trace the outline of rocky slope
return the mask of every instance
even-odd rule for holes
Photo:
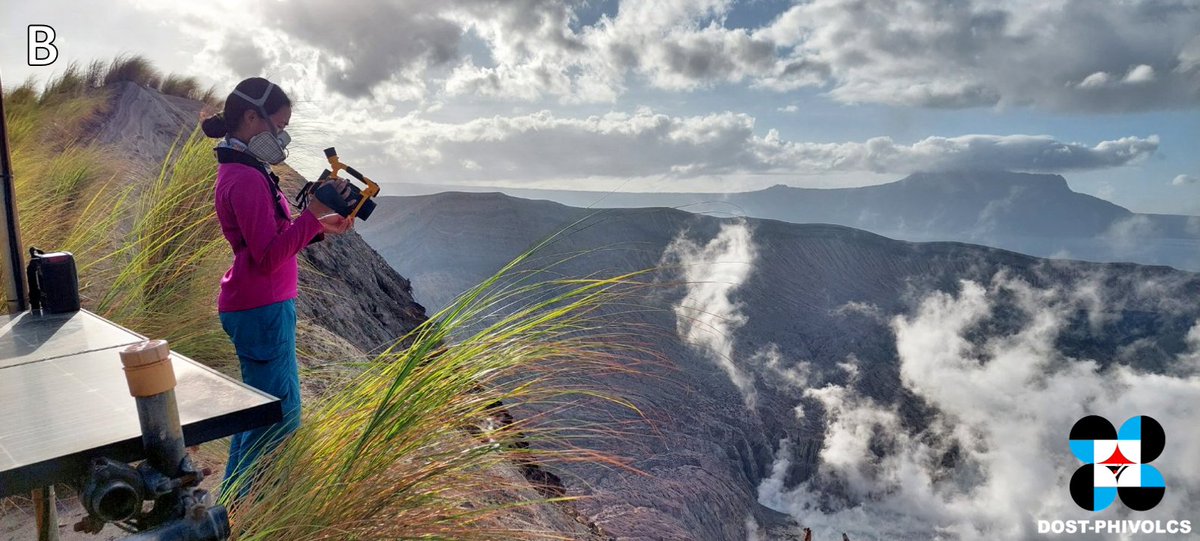
[[[844,386],[854,397],[894,409],[906,428],[918,434],[943,415],[903,385],[892,317],[912,314],[920,300],[935,292],[962,293],[962,279],[987,284],[1002,276],[1022,279],[1035,287],[1087,291],[1098,300],[1073,314],[1055,345],[1066,355],[1163,372],[1186,347],[1186,337],[1200,310],[1191,303],[1170,302],[1200,288],[1200,277],[1164,267],[1048,261],[998,249],[955,243],[908,243],[836,225],[800,225],[768,220],[747,220],[747,241],[755,246],[753,257],[725,256],[752,266],[748,275],[724,296],[691,288],[730,281],[727,273],[682,284],[678,269],[663,268],[655,277],[660,284],[633,306],[623,306],[615,324],[639,325],[644,339],[671,361],[669,366],[642,365],[645,376],[608,375],[595,380],[632,398],[646,413],[646,422],[618,410],[577,414],[579,419],[600,420],[609,415],[638,427],[629,437],[593,441],[603,450],[633,459],[632,465],[648,476],[618,469],[575,467],[564,478],[570,492],[593,496],[581,505],[596,522],[623,539],[743,539],[755,528],[787,532],[787,518],[759,504],[759,489],[782,457],[788,460],[779,480],[788,488],[808,482],[821,489],[813,495],[834,510],[848,500],[847,487],[819,480],[820,455],[827,442],[826,406],[807,390],[820,385]],[[661,208],[594,211],[488,193],[446,193],[427,196],[383,199],[371,222],[359,228],[367,241],[413,283],[414,293],[435,310],[539,240],[580,220],[530,268],[558,259],[555,254],[576,254],[576,258],[554,271],[569,276],[619,273],[658,266],[672,246],[684,241],[703,248],[740,222]],[[675,311],[685,298],[713,300],[714,323],[737,320],[724,334],[730,361],[753,386],[756,398],[747,408],[744,394],[712,352],[685,338]],[[986,322],[979,341],[1028,322],[1013,314]],[[1017,313],[1012,299],[1000,299],[998,314]],[[871,443],[886,451],[886,439]]]

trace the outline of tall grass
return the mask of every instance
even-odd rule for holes
[[[105,69],[102,63],[94,62],[90,65],[86,79],[94,82],[93,86],[104,86],[119,82],[131,82],[149,88],[153,88],[165,94],[202,102],[209,105],[217,105],[215,88],[204,89],[198,79],[194,77],[176,74],[164,76],[144,57],[137,55],[124,55],[114,59]]]
[[[33,84],[27,83],[11,92],[19,98],[6,101],[6,119],[9,130],[17,207],[25,245],[50,250],[65,250],[75,253],[81,278],[81,293],[86,297],[95,291],[89,278],[96,269],[93,264],[115,249],[110,234],[120,219],[126,192],[118,183],[121,168],[119,160],[100,147],[78,142],[79,134],[84,126],[102,114],[107,106],[107,94],[99,90],[70,97],[32,99]],[[75,83],[51,84],[49,88],[67,88]],[[77,77],[67,71],[66,79]]]
[[[103,82],[105,86],[120,82],[126,81],[150,88],[158,88],[162,82],[162,74],[146,59],[138,55],[122,55],[112,60],[104,76]]]
[[[534,280],[515,270],[529,252],[431,318],[307,410],[303,427],[264,461],[249,496],[231,505],[232,520],[242,539],[368,539],[385,538],[474,539],[561,538],[563,534],[516,526],[509,518],[520,507],[565,499],[555,486],[529,497],[528,483],[512,474],[514,467],[586,460],[622,467],[620,459],[588,450],[585,439],[621,437],[616,427],[579,422],[568,426],[554,423],[555,413],[603,400],[638,413],[633,403],[597,389],[589,379],[594,373],[629,371],[644,353],[625,345],[637,341],[600,316],[601,308],[621,302],[641,288],[638,273],[608,278]],[[89,124],[106,110],[109,93],[93,85],[125,80],[158,84],[157,70],[137,57],[115,59],[104,71],[94,63],[85,71],[72,66],[39,95],[31,83],[10,91],[7,103],[22,232],[27,245],[76,253],[86,307],[142,333],[171,340],[173,348],[210,365],[236,357],[218,322],[213,299],[230,255],[212,212],[211,197],[216,167],[207,142],[195,131],[179,138],[155,176],[139,179],[114,150],[94,145],[83,137]],[[199,88],[167,78],[173,92],[194,93]],[[515,421],[501,407],[519,412]]]
[[[552,422],[555,412],[603,400],[637,413],[634,403],[600,390],[587,380],[599,374],[634,370],[635,358],[650,354],[630,345],[636,338],[599,314],[601,308],[625,301],[643,287],[637,273],[596,279],[508,280],[530,251],[410,333],[411,347],[383,352],[360,377],[310,410],[299,430],[266,459],[247,496],[231,504],[231,516],[240,539],[560,539],[565,534],[513,526],[502,519],[517,507],[569,499],[549,489],[539,498],[513,499],[525,482],[503,474],[515,464],[585,461],[621,466],[619,458],[588,450],[583,439],[621,437],[616,428],[579,422],[568,427]],[[500,422],[499,404],[520,408],[525,416],[514,423]],[[225,493],[234,494],[247,479],[239,479]]]
[[[193,77],[184,76],[172,74],[163,79],[159,89],[162,93],[209,104],[214,100],[215,94],[215,89],[211,88],[207,89],[203,89],[199,81]]]
[[[110,257],[117,271],[107,291],[97,301],[96,312],[153,336],[168,339],[174,349],[199,360],[213,362],[232,357],[232,349],[218,322],[214,301],[220,276],[231,257],[227,243],[221,234],[212,203],[212,190],[215,183],[216,163],[211,152],[211,144],[196,128],[189,135],[180,137],[171,148],[156,177],[139,194],[132,206],[130,231]]]
[[[30,77],[17,87],[9,87],[4,90],[4,99],[6,104],[6,108],[21,104],[26,104],[37,101],[40,93],[37,89],[35,79]]]
[[[30,82],[12,91],[20,98],[6,103],[19,216],[25,245],[51,250],[71,251],[76,257],[84,306],[110,319],[149,335],[169,339],[177,351],[219,367],[233,357],[232,348],[219,325],[213,301],[221,274],[228,263],[228,247],[219,230],[211,202],[216,166],[209,142],[196,130],[179,137],[154,177],[147,179],[119,157],[119,151],[81,139],[92,124],[107,111],[110,95],[107,89],[88,86],[101,77],[100,63],[93,63],[86,74],[73,65],[50,81],[38,99],[26,95],[34,89]],[[136,76],[143,64],[117,59],[103,77]]]

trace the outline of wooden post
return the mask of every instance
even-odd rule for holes
[[[0,221],[0,261],[3,267],[0,271],[4,277],[4,293],[7,300],[8,313],[17,314],[28,309],[27,303],[25,277],[23,265],[22,248],[16,204],[16,197],[10,159],[3,100],[3,91],[0,85],[0,204],[4,215]]]
[[[59,527],[54,488],[50,486],[42,489],[35,489],[33,495],[38,535],[38,541],[59,541]]]

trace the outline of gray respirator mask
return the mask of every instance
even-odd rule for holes
[[[276,131],[274,125],[266,111],[265,104],[275,86],[273,83],[269,83],[261,98],[254,99],[235,89],[233,93],[253,105],[260,116],[267,122],[268,131],[260,133],[252,137],[246,143],[249,152],[260,160],[273,165],[281,163],[286,159],[288,154],[286,148],[290,141],[290,137],[284,129]]]

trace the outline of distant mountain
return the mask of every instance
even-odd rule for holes
[[[850,226],[897,239],[915,241],[961,241],[1002,248],[1042,257],[1168,265],[1187,270],[1200,270],[1200,216],[1140,214],[1095,197],[1072,191],[1063,176],[989,171],[915,173],[896,182],[864,187],[833,189],[807,189],[779,185],[759,191],[722,194],[704,193],[616,193],[552,190],[496,189],[506,194],[529,199],[545,199],[572,206],[604,208],[667,207],[720,216],[741,216],[781,220],[796,223],[826,223]],[[397,188],[402,194],[417,193],[417,184]]]
[[[621,321],[646,327],[645,339],[672,361],[672,367],[645,367],[648,377],[596,376],[595,380],[631,396],[645,410],[653,428],[620,440],[595,442],[609,452],[636,459],[633,465],[651,476],[591,466],[567,466],[570,493],[594,495],[579,504],[601,527],[623,539],[746,539],[753,525],[776,533],[763,538],[779,539],[789,520],[760,504],[762,485],[770,477],[791,488],[811,483],[817,514],[853,505],[852,487],[819,477],[830,404],[817,399],[833,385],[846,387],[857,400],[896,412],[905,428],[917,434],[939,422],[953,423],[957,412],[942,412],[904,385],[892,317],[913,314],[918,301],[936,292],[962,293],[964,279],[987,285],[1000,276],[1036,287],[1087,292],[1074,310],[1054,346],[1070,358],[1098,359],[1102,366],[1128,364],[1142,370],[1165,372],[1186,347],[1188,331],[1200,312],[1200,305],[1172,302],[1200,288],[1200,276],[1163,267],[1044,260],[1003,250],[958,243],[909,243],[842,226],[749,219],[743,223],[753,244],[752,271],[724,300],[745,318],[728,332],[730,361],[757,389],[753,407],[744,407],[745,393],[712,355],[684,338],[675,310],[693,290],[670,268],[654,276],[662,286],[644,297],[645,310],[623,311]],[[590,210],[490,193],[444,193],[426,196],[382,198],[371,220],[357,225],[358,232],[398,271],[412,280],[414,296],[434,311],[545,236],[579,221],[531,267],[557,260],[556,254],[577,254],[555,272],[567,275],[610,274],[654,267],[681,242],[709,248],[729,228],[743,227],[740,220],[699,215],[666,208]],[[1029,193],[1065,193],[1079,235],[1100,230],[1106,220],[1123,215],[1120,208],[1086,196],[1072,198],[1060,179],[1044,187],[1045,176],[1020,176]],[[1025,301],[1015,295],[999,297],[997,315],[984,321],[968,337],[981,346],[1030,322],[1010,305]],[[869,197],[877,207],[887,204],[887,190],[910,194],[918,188],[944,194],[949,188],[933,177],[916,176],[894,186],[862,191],[840,191],[846,209]],[[979,208],[926,217],[922,223],[943,227],[965,223]],[[853,441],[883,454],[897,435],[867,435]],[[910,217],[920,216],[917,200],[895,197],[895,207]],[[951,450],[940,458],[945,468],[957,468],[965,451]],[[1020,226],[1030,232],[1045,231],[1054,223],[1030,219]],[[837,525],[844,529],[860,526],[861,510]],[[597,421],[629,418],[614,410],[595,414]],[[932,537],[891,529],[882,538]],[[1016,189],[1013,199],[1033,204],[1037,200]],[[726,275],[695,283],[728,283]],[[986,187],[962,188],[974,194]],[[762,191],[755,200],[768,204]]]

